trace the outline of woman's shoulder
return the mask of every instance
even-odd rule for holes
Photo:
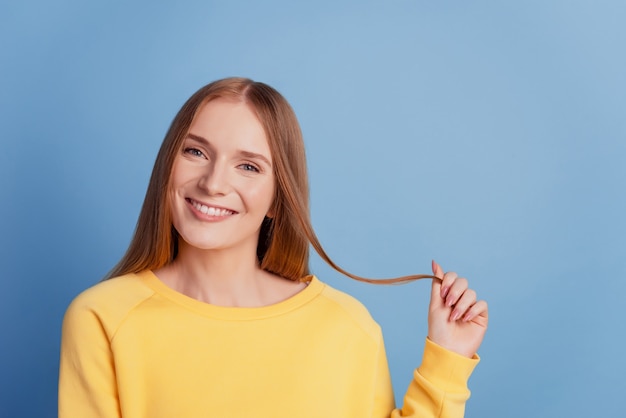
[[[120,303],[125,299],[148,294],[153,293],[150,289],[142,283],[142,273],[131,273],[104,280],[97,283],[83,291],[74,299],[73,304],[86,304],[91,305],[114,300]]]
[[[142,273],[136,274],[132,273],[102,281],[81,292],[78,296],[75,297],[68,307],[65,315],[66,319],[78,316],[85,317],[87,312],[90,316],[99,318],[100,321],[105,320],[111,320],[114,322],[124,316],[131,310],[140,303],[153,295],[155,292],[143,283]]]
[[[381,332],[380,327],[376,321],[372,317],[365,305],[356,298],[349,294],[324,283],[324,288],[320,295],[328,302],[329,307],[332,307],[334,314],[354,322],[358,326],[373,337],[378,338]]]

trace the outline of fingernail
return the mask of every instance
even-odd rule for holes
[[[456,321],[459,317],[460,316],[459,312],[455,310],[455,312],[454,310],[451,316],[451,319],[452,321]]]
[[[442,289],[442,296],[440,297],[445,298],[447,296],[449,289],[449,287],[447,286]]]
[[[453,304],[453,302],[451,298],[450,297],[447,301],[446,299],[446,306],[451,307]]]
[[[471,320],[471,316],[470,313],[468,313],[464,315],[463,320],[463,321],[467,322]]]

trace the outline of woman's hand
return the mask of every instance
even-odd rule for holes
[[[488,311],[487,302],[476,299],[476,292],[468,288],[468,281],[464,278],[459,278],[455,272],[449,272],[444,274],[442,268],[433,260],[432,265],[433,274],[442,279],[441,281],[433,279],[428,318],[428,336],[430,340],[447,349],[471,358],[475,355],[484,337],[488,322]]]

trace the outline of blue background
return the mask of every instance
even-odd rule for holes
[[[60,329],[63,312],[74,295],[98,281],[121,257],[132,234],[157,149],[175,112],[198,87],[218,78],[237,74],[272,84],[288,98],[299,116],[307,143],[314,225],[330,256],[355,274],[379,277],[428,272],[431,259],[468,277],[481,296],[490,302],[491,325],[481,351],[482,361],[470,381],[473,394],[467,406],[467,417],[562,417],[621,416],[625,374],[623,302],[626,291],[626,194],[624,188],[626,177],[626,3],[619,1],[316,1],[181,1],[164,4],[145,1],[4,1],[0,6],[0,191],[0,298],[0,416],[55,417]],[[335,273],[314,257],[312,267],[322,279],[362,300],[383,327],[395,390],[399,401],[419,361],[426,329],[428,283],[381,287],[356,283]]]

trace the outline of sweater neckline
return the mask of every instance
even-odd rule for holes
[[[316,276],[311,275],[307,286],[299,292],[289,298],[275,304],[259,307],[226,307],[214,305],[194,299],[171,288],[166,285],[149,269],[137,274],[142,281],[149,287],[158,294],[173,302],[178,304],[199,314],[219,319],[234,320],[254,320],[267,318],[284,314],[293,310],[311,301],[321,293],[325,286]]]

